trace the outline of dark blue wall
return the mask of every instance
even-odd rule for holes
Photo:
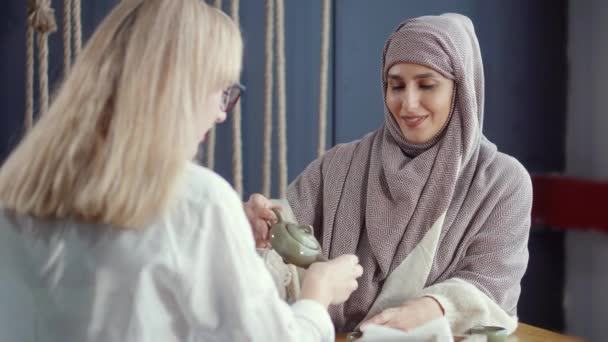
[[[470,16],[475,24],[481,46],[486,72],[486,97],[485,133],[501,150],[518,158],[532,172],[558,172],[564,169],[566,94],[566,0],[509,1],[495,0],[426,0],[414,1],[392,0],[336,0],[332,13],[332,30],[328,132],[328,145],[353,140],[378,127],[383,118],[379,71],[381,50],[386,38],[401,21],[408,17],[454,11]],[[286,5],[286,30],[289,179],[293,179],[316,155],[321,0],[287,0]],[[245,68],[242,81],[249,87],[243,102],[244,185],[246,194],[261,191],[264,73],[264,0],[241,0],[241,23],[246,43]],[[0,159],[4,159],[22,134],[24,103],[25,2],[21,0],[5,0],[0,11]],[[561,305],[563,281],[563,237],[558,233],[537,231],[532,234],[530,247],[532,256],[530,270],[525,278],[520,313],[522,321],[557,329],[563,328]],[[218,128],[217,171],[231,181],[231,120]],[[82,1],[84,40],[117,0]],[[57,81],[61,75],[62,52],[61,31],[51,35],[50,75],[52,80]],[[61,25],[62,1],[52,0]],[[226,11],[230,1],[224,0]]]
[[[4,0],[0,11],[0,114],[0,161],[4,160],[10,151],[19,140],[23,133],[23,122],[25,102],[25,53],[26,1],[18,0]],[[61,27],[62,23],[62,1],[53,0],[59,31],[49,36],[49,74],[51,86],[51,93],[62,75],[63,51]],[[89,36],[97,25],[117,1],[111,0],[82,1],[82,19],[83,41]],[[37,84],[35,84],[35,97],[37,100]]]

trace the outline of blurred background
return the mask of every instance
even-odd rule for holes
[[[502,151],[519,159],[534,177],[559,176],[535,187],[535,220],[530,239],[530,266],[523,280],[519,311],[520,320],[525,323],[598,341],[603,340],[603,329],[608,320],[608,213],[593,209],[606,207],[608,191],[604,182],[608,177],[608,115],[607,110],[608,86],[608,1],[596,0],[462,0],[458,1],[438,0],[333,0],[330,13],[329,70],[327,118],[327,147],[356,139],[378,127],[384,119],[380,83],[380,61],[382,48],[388,35],[404,18],[457,11],[473,19],[480,43],[485,68],[486,96],[484,133]],[[318,129],[322,0],[286,0],[285,8],[286,95],[288,181],[292,180],[316,157]],[[264,0],[241,0],[239,15],[246,46],[242,83],[248,87],[242,103],[243,198],[262,190],[265,34]],[[24,133],[26,0],[3,0],[0,9],[0,160],[4,160]],[[63,1],[52,0],[59,30],[49,36],[49,71],[51,94],[61,81],[63,58],[62,21]],[[217,129],[215,170],[232,182],[232,127],[230,114],[228,121]],[[82,36],[84,42],[118,0],[82,0]],[[273,142],[273,178],[278,176],[276,138]],[[569,213],[583,220],[560,220],[560,214]],[[277,182],[273,182],[272,195],[278,196]],[[230,13],[230,0],[225,0],[223,8]],[[586,217],[600,218],[590,223]],[[552,207],[547,201],[559,203]]]

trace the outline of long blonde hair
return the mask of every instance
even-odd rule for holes
[[[123,0],[103,21],[79,57],[48,111],[36,124],[10,156],[0,170],[0,201],[4,207],[22,214],[51,218],[69,218],[127,228],[143,227],[167,208],[177,181],[187,161],[194,156],[201,132],[195,131],[201,116],[200,109],[211,93],[237,80],[241,70],[242,40],[238,27],[225,14],[199,0]]]

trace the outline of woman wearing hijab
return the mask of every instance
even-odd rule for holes
[[[327,262],[313,264],[303,283],[300,300],[289,307],[280,297],[271,278],[257,254],[241,201],[228,183],[211,171],[190,163],[204,134],[216,124],[223,122],[243,90],[236,82],[240,75],[243,44],[238,27],[227,15],[199,0],[124,0],[105,18],[84,49],[51,106],[0,168],[0,341],[334,341],[334,330],[326,307],[344,302],[357,286],[356,278],[363,272],[354,255],[343,255]]]
[[[338,145],[310,164],[289,187],[287,197],[289,205],[300,222],[313,225],[326,255],[331,258],[346,253],[357,254],[364,269],[358,288],[344,304],[329,307],[337,331],[351,331],[362,323],[373,323],[408,330],[445,315],[454,333],[459,334],[476,325],[499,325],[511,332],[517,327],[516,307],[520,293],[520,281],[527,266],[532,189],[529,175],[517,160],[500,152],[482,133],[484,98],[484,74],[479,46],[472,23],[467,17],[456,14],[445,14],[440,16],[425,16],[404,21],[388,38],[382,56],[382,85],[385,121],[379,129],[354,142]],[[274,221],[269,201],[260,195],[253,195],[245,205],[258,245],[267,243],[267,221]]]

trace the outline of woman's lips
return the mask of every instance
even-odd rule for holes
[[[400,117],[400,119],[407,127],[414,128],[422,124],[422,123],[430,116],[427,115],[423,116],[406,116]]]

